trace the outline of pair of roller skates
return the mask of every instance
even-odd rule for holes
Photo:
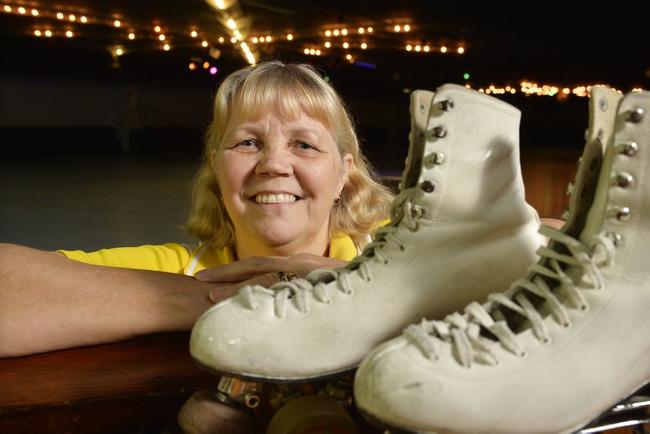
[[[591,88],[589,129],[562,230],[541,226],[534,210],[525,202],[518,147],[519,111],[506,103],[460,86],[446,85],[434,92],[415,91],[411,98],[412,123],[409,152],[389,225],[382,227],[360,256],[339,270],[316,270],[306,278],[277,284],[270,288],[244,287],[238,295],[211,308],[196,322],[191,337],[191,354],[199,364],[219,373],[269,384],[316,381],[354,372],[354,406],[365,418],[392,432],[481,433],[599,432],[615,427],[610,418],[623,417],[617,424],[647,423],[647,399],[636,397],[614,406],[650,380],[650,324],[645,317],[650,310],[650,269],[647,265],[650,242],[650,118],[650,92],[635,92],[624,95],[605,87]],[[610,412],[609,420],[598,416]]]

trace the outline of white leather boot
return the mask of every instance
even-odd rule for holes
[[[452,314],[443,321],[425,321],[407,328],[402,336],[380,346],[367,356],[357,371],[354,388],[357,406],[371,418],[387,426],[409,432],[464,433],[555,433],[576,431],[650,380],[650,268],[648,260],[650,241],[650,123],[650,93],[630,93],[624,97],[609,89],[593,87],[590,108],[591,124],[586,147],[578,172],[567,224],[560,232],[546,227],[542,230],[551,240],[549,246],[540,250],[541,260],[532,267],[526,278],[517,282],[505,293],[491,295],[487,304],[470,303],[461,314]],[[602,160],[603,142],[606,150]]]
[[[445,85],[436,92],[416,91],[411,98],[412,131],[410,147],[401,185],[402,191],[392,205],[392,223],[378,231],[374,242],[366,247],[361,255],[345,267],[337,270],[317,270],[304,279],[277,284],[271,288],[245,287],[238,295],[210,308],[194,325],[190,346],[192,356],[201,364],[216,371],[253,379],[293,381],[319,378],[353,369],[371,349],[387,339],[398,335],[405,326],[424,317],[445,315],[476,299],[480,300],[525,274],[526,267],[536,260],[535,250],[544,242],[537,232],[539,223],[536,212],[526,203],[519,162],[518,135],[520,111],[502,101],[456,85]]]

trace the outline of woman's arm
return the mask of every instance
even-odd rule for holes
[[[47,252],[10,244],[0,244],[0,357],[17,356],[77,346],[110,342],[156,332],[189,330],[200,315],[213,304],[207,296],[215,284],[199,281],[190,277],[176,274],[88,265],[71,260],[56,252]]]

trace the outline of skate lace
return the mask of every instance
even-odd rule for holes
[[[376,262],[385,265],[389,263],[390,255],[387,251],[390,246],[403,252],[404,245],[399,236],[400,231],[407,229],[411,231],[416,231],[420,224],[431,225],[431,221],[422,217],[425,213],[424,208],[416,203],[415,199],[420,190],[415,188],[404,189],[395,199],[391,207],[391,223],[377,230],[373,241],[364,248],[363,252],[344,267],[337,269],[317,269],[310,272],[304,279],[300,278],[285,282],[279,282],[268,288],[259,285],[245,286],[239,291],[248,309],[257,310],[260,306],[260,297],[273,297],[275,315],[281,318],[285,315],[287,306],[291,305],[290,300],[300,313],[308,313],[311,298],[318,302],[327,304],[333,302],[328,291],[333,287],[345,294],[353,294],[353,288],[350,280],[352,273],[357,273],[364,280],[370,282],[373,278],[371,263]],[[335,286],[327,284],[336,280]]]
[[[542,226],[539,232],[555,243],[553,247],[541,247],[538,252],[541,257],[538,263],[529,268],[528,276],[515,282],[507,293],[495,293],[490,295],[486,304],[474,302],[465,307],[464,314],[456,312],[439,321],[423,321],[405,328],[404,335],[412,342],[429,358],[437,360],[446,345],[452,345],[452,353],[462,366],[469,367],[473,362],[494,365],[499,364],[495,349],[500,345],[508,351],[522,357],[527,353],[519,341],[516,330],[523,330],[523,326],[529,326],[536,338],[545,344],[551,342],[544,316],[551,315],[555,321],[565,327],[570,327],[568,307],[584,310],[589,308],[582,290],[599,290],[603,288],[603,280],[600,268],[611,264],[615,248],[611,239],[601,234],[594,236],[587,244],[550,227]],[[508,321],[501,307],[520,315],[524,322]],[[566,247],[567,254],[561,253],[561,246]]]

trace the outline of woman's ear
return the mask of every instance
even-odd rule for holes
[[[354,158],[351,153],[347,153],[343,156],[342,163],[342,172],[338,189],[338,196],[340,196],[347,182],[349,174],[354,164]]]
[[[212,149],[210,152],[210,154],[209,158],[212,169],[216,174],[217,172],[217,151],[216,149]]]

